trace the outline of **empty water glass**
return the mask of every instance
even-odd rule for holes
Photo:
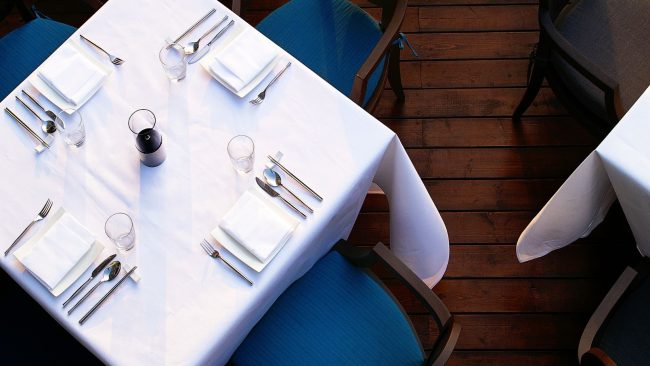
[[[127,251],[133,248],[135,243],[135,234],[133,222],[128,214],[124,213],[115,213],[108,218],[105,224],[105,232],[109,238],[113,241],[118,249],[123,251]]]
[[[237,135],[230,140],[227,147],[228,153],[235,170],[241,173],[248,173],[253,169],[254,161],[254,144],[252,139],[245,135]]]
[[[171,81],[179,81],[186,77],[187,61],[187,57],[182,46],[178,44],[175,43],[164,46],[159,53],[159,59],[166,74]]]
[[[56,115],[55,121],[58,131],[61,133],[66,144],[70,146],[77,147],[81,146],[84,142],[86,137],[85,130],[81,113],[79,111],[69,110],[63,110]]]

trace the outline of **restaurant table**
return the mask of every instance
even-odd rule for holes
[[[535,217],[519,237],[517,245],[517,256],[521,262],[537,258],[589,235],[593,229],[601,223],[613,202],[618,199],[634,236],[639,252],[644,256],[650,255],[650,164],[650,88],[648,88],[610,133],[588,157],[584,160]]]
[[[77,149],[66,146],[59,135],[52,149],[36,155],[31,138],[4,112],[0,114],[0,168],[3,178],[0,182],[0,236],[7,247],[50,197],[55,203],[52,212],[63,206],[93,233],[107,247],[79,280],[60,296],[54,297],[10,255],[0,259],[0,266],[60,324],[106,364],[224,364],[252,328],[285,289],[308,270],[339,239],[348,237],[372,181],[376,182],[387,194],[390,206],[390,242],[392,250],[431,287],[440,280],[446,268],[449,254],[448,236],[442,220],[397,135],[296,60],[284,54],[294,64],[269,91],[263,104],[253,107],[247,101],[261,90],[261,84],[246,98],[238,98],[212,78],[199,64],[189,65],[186,79],[174,84],[167,79],[157,57],[165,38],[177,36],[214,6],[218,12],[183,41],[194,40],[225,14],[236,20],[232,35],[250,26],[216,1],[110,0],[67,41],[74,42],[114,69],[104,86],[81,108],[87,135],[84,145]],[[318,203],[287,178],[286,184],[308,201],[316,211],[300,224],[289,241],[263,271],[256,273],[223,249],[222,253],[256,283],[250,286],[221,263],[206,255],[199,244],[216,227],[220,219],[261,172],[267,162],[266,155],[283,151],[281,162],[325,199]],[[77,320],[109,289],[101,287],[72,316],[66,316],[61,304],[90,273],[94,265],[116,249],[104,234],[104,221],[114,212],[126,212],[134,218],[137,245],[130,253],[118,255],[129,265],[138,265],[139,282],[126,281],[83,326]],[[150,169],[139,162],[134,139],[126,123],[131,113],[141,107],[154,111],[167,153],[166,162]],[[242,175],[234,171],[225,148],[230,137],[245,133],[254,139],[256,156],[253,173]],[[37,121],[13,99],[24,88],[34,90],[27,80],[0,104],[2,108],[9,106],[36,129]],[[106,57],[79,40],[80,32],[127,61],[115,68]],[[38,222],[23,242],[45,225]]]

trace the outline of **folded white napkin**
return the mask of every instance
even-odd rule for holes
[[[50,87],[68,102],[77,106],[81,105],[88,98],[100,87],[103,81],[107,77],[107,73],[72,46],[66,43],[60,47],[57,51],[38,71],[38,76]]]
[[[55,288],[64,277],[81,259],[88,251],[91,247],[94,241],[93,235],[80,223],[71,214],[65,213],[59,219],[31,249],[31,250],[22,257],[21,261],[26,268],[40,281],[51,290]]]
[[[289,222],[281,217],[270,208],[256,196],[250,192],[246,191],[224,217],[218,226],[223,230],[258,259],[264,263],[274,251],[288,240],[293,230],[293,225]]]
[[[277,52],[274,46],[267,40],[260,36],[256,31],[250,29],[245,31],[224,48],[215,58],[210,65],[210,70],[233,90],[237,92],[246,86],[268,66],[277,56]]]

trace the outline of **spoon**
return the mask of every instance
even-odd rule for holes
[[[265,179],[268,184],[274,187],[281,187],[287,191],[290,194],[299,202],[308,209],[311,214],[315,211],[311,208],[290,190],[282,184],[280,175],[272,169],[266,168],[263,173]]]
[[[51,120],[55,120],[56,119],[56,115],[53,111],[45,109],[38,101],[24,90],[20,91],[26,96],[40,108]]]
[[[202,35],[200,36],[198,40],[194,42],[190,42],[184,47],[184,51],[186,55],[190,55],[194,53],[199,49],[201,40],[207,36],[218,27],[225,22],[228,18],[227,14],[221,20]]]
[[[68,315],[70,315],[83,301],[89,297],[98,286],[105,282],[109,282],[116,278],[119,273],[121,269],[121,263],[118,261],[113,261],[104,269],[102,277],[98,283],[92,288],[68,311]]]
[[[42,118],[30,107],[21,99],[17,96],[14,97],[42,122],[41,127],[42,131],[49,134],[56,132],[57,128],[56,129],[56,124],[51,120],[45,120]]]

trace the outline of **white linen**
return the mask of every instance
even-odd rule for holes
[[[274,60],[278,53],[277,49],[266,39],[254,30],[250,29],[245,31],[237,37],[218,54],[210,65],[210,70],[225,83],[235,92],[239,91],[249,84],[256,76]]]
[[[223,230],[258,259],[264,263],[268,258],[277,248],[285,243],[290,237],[293,227],[292,223],[288,222],[274,212],[260,199],[246,190],[232,208],[228,211],[218,226]]]
[[[98,89],[107,75],[104,71],[69,44],[64,43],[53,56],[48,59],[38,70],[38,76],[49,86],[68,102],[78,106]]]
[[[442,276],[449,257],[448,237],[441,218],[397,135],[295,59],[281,54],[293,63],[290,71],[272,89],[280,101],[254,108],[215,81],[200,67],[189,67],[187,77],[181,83],[169,83],[156,56],[167,34],[179,34],[212,7],[235,20],[235,26],[255,30],[214,0],[175,1],[171,0],[110,0],[78,32],[112,34],[114,43],[122,45],[127,62],[110,75],[99,92],[82,107],[88,141],[82,148],[73,150],[60,143],[38,156],[24,146],[29,139],[6,114],[0,114],[0,135],[6,136],[0,149],[0,169],[13,179],[0,180],[0,201],[6,209],[0,212],[0,237],[11,241],[33,207],[42,203],[43,196],[33,192],[46,192],[57,204],[61,204],[92,232],[103,232],[105,219],[113,212],[128,211],[135,221],[137,245],[128,256],[135,261],[142,280],[136,285],[128,280],[82,327],[77,322],[83,314],[68,316],[60,308],[66,296],[55,298],[29,274],[23,272],[12,257],[0,257],[0,266],[50,313],[53,318],[105,363],[113,365],[170,365],[225,364],[241,341],[285,289],[314,265],[338,240],[349,235],[373,179],[385,190],[391,205],[391,249],[432,287]],[[324,198],[321,203],[305,194],[305,202],[316,211],[300,223],[285,246],[260,274],[241,263],[224,249],[220,252],[256,283],[251,286],[203,252],[200,244],[245,190],[255,185],[253,174],[240,175],[232,169],[225,147],[232,136],[243,133],[253,137],[257,156],[253,172],[260,173],[266,163],[265,155],[283,151],[282,163]],[[126,121],[133,111],[144,106],[154,111],[167,148],[167,159],[160,167],[148,168],[141,165]],[[1,102],[0,107],[18,107],[12,96]],[[212,26],[207,21],[193,33],[200,34]],[[291,188],[301,189],[288,179]],[[27,82],[17,88],[29,88]]]
[[[24,266],[40,281],[50,290],[56,287],[63,278],[79,261],[88,251],[95,239],[72,215],[65,213],[30,250],[21,260]]]
[[[640,253],[645,256],[650,255],[650,233],[647,229],[650,224],[650,145],[647,140],[650,135],[650,88],[648,88],[635,104],[601,143],[571,175],[527,227],[518,239],[517,250],[518,259],[522,262],[537,258],[571,243],[579,238],[587,236],[604,218],[612,203],[618,198],[635,238]]]

